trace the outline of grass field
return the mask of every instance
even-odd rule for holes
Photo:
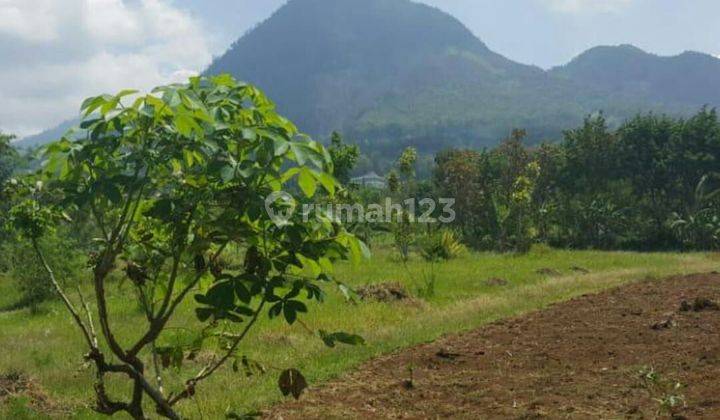
[[[283,398],[275,387],[279,368],[298,367],[313,385],[336,376],[379,354],[435,339],[441,335],[471,329],[491,321],[543,308],[550,304],[640,279],[720,269],[720,259],[711,254],[686,254],[568,251],[538,248],[523,256],[470,253],[454,260],[432,266],[415,257],[406,265],[395,260],[390,250],[378,249],[371,260],[357,266],[342,264],[338,266],[336,276],[354,287],[383,282],[399,282],[416,295],[431,271],[436,275],[435,293],[430,296],[389,303],[370,302],[346,303],[339,292],[328,289],[328,299],[323,305],[311,304],[309,314],[301,318],[304,325],[287,326],[284,321],[263,319],[245,342],[242,353],[268,368],[267,373],[248,377],[227,367],[199,387],[197,396],[181,405],[181,413],[192,418],[222,418],[227,411],[245,413],[262,408]],[[64,411],[62,417],[97,418],[88,407],[92,402],[93,370],[83,364],[83,342],[59,302],[42,304],[38,315],[25,310],[0,313],[0,374],[16,371],[29,375]],[[116,326],[125,325],[119,339],[130,342],[136,332],[133,327],[144,321],[127,285],[112,285],[111,311]],[[310,330],[341,330],[362,335],[367,342],[365,346],[327,348]],[[187,361],[181,370],[165,370],[166,386],[169,390],[201,368],[211,355],[202,353],[195,361]],[[7,398],[0,408],[0,418],[36,418],[41,414],[25,407],[26,400]],[[189,305],[176,316],[166,340],[182,339],[183,327],[197,322]],[[0,278],[0,308],[17,299],[12,280]],[[484,282],[492,277],[507,280],[507,285],[489,286]],[[111,392],[123,385],[109,382]],[[551,269],[560,273],[538,273],[543,269]],[[570,269],[582,266],[588,273]]]

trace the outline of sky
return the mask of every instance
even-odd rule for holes
[[[287,0],[0,0],[0,97],[4,103],[0,110],[0,130],[22,136],[43,130],[75,116],[82,100],[88,96],[130,88],[148,89],[159,84],[182,80],[203,70],[215,56],[221,55],[234,40],[270,15]],[[720,55],[720,0],[421,0],[455,16],[492,49],[516,61],[548,68],[565,63],[585,50],[597,45],[633,44],[647,51],[662,55],[674,55],[690,49]]]

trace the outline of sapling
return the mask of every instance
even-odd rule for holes
[[[239,358],[241,345],[261,316],[282,317],[290,325],[309,309],[306,302],[324,300],[323,284],[333,284],[332,264],[339,259],[360,258],[367,248],[336,221],[321,214],[306,219],[295,213],[282,220],[271,218],[267,209],[284,210],[286,201],[264,202],[274,192],[295,190],[289,183],[294,182],[308,199],[321,191],[331,197],[338,188],[330,156],[320,144],[299,134],[295,126],[276,112],[273,105],[259,89],[224,75],[210,78],[192,77],[188,83],[158,87],[150,95],[129,91],[89,98],[82,105],[84,135],[70,135],[47,147],[45,164],[36,179],[59,193],[51,202],[35,200],[33,195],[19,193],[11,217],[14,227],[30,241],[39,261],[78,328],[87,347],[86,359],[95,366],[96,412],[111,415],[122,411],[137,419],[145,419],[148,405],[164,418],[179,419],[178,404],[196,393],[203,382]],[[40,239],[58,223],[70,223],[65,214],[88,214],[98,231],[89,260],[93,297],[71,295],[55,275]],[[132,284],[145,322],[130,326],[119,323],[110,304],[108,287],[111,275],[123,277]],[[203,346],[214,346],[216,356],[180,384],[162,383],[162,365],[181,365],[186,355],[195,354]],[[182,344],[161,347],[158,342],[168,330],[169,323],[180,309],[193,308],[199,322],[188,326],[194,338]],[[281,373],[279,384],[283,393],[298,396],[307,383],[299,371],[290,368]],[[107,375],[127,378],[132,387],[124,398],[105,385]],[[317,334],[326,343],[360,344],[363,340],[350,333]],[[242,249],[242,264],[235,266],[222,263],[225,250]]]

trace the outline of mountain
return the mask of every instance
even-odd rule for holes
[[[720,105],[720,60],[711,55],[695,52],[685,52],[676,56],[667,57],[651,54],[631,45],[601,46],[588,50],[566,65],[552,69],[550,73],[555,76],[593,87],[616,96],[639,99],[646,103],[662,104],[669,109],[679,110],[706,105]]]
[[[342,128],[345,123],[359,117],[385,96],[406,91],[409,87],[427,84],[446,77],[441,71],[452,48],[456,51],[456,56],[487,57],[488,71],[505,72],[509,70],[529,71],[493,53],[457,20],[435,9],[403,0],[291,0],[271,17],[238,41],[221,57],[214,61],[205,73],[214,74],[226,72],[261,86],[278,103],[278,107],[310,133],[319,134]],[[460,64],[450,62],[457,74],[453,79],[472,77],[473,71],[464,72]]]
[[[63,122],[57,126],[34,135],[27,136],[17,141],[13,142],[13,146],[20,148],[32,148],[46,144],[59,139],[71,128],[79,124],[77,118],[72,120],[68,120]]]
[[[454,17],[436,8],[406,0],[290,0],[269,18],[244,35],[210,65],[205,74],[228,73],[259,86],[278,104],[278,108],[304,131],[319,138],[326,138],[333,129],[343,131],[347,137],[359,142],[371,159],[387,159],[405,145],[414,145],[424,152],[433,152],[449,146],[481,148],[494,145],[515,127],[528,130],[530,142],[558,138],[563,130],[579,124],[584,116],[602,110],[611,124],[618,124],[635,113],[653,111],[685,116],[705,105],[720,105],[720,60],[700,53],[686,53],[673,57],[659,57],[628,45],[592,48],[566,65],[545,71],[537,67],[517,63],[494,52]],[[35,142],[58,136],[53,133],[25,140]]]
[[[277,102],[279,109],[311,134],[323,136],[334,130],[343,130],[358,138],[369,138],[374,144],[403,142],[433,148],[439,143],[467,141],[476,144],[488,144],[507,134],[512,126],[528,126],[544,132],[547,118],[563,121],[565,126],[579,120],[586,110],[569,97],[579,88],[572,82],[555,79],[539,68],[515,63],[492,51],[455,18],[435,8],[406,0],[291,0],[271,17],[236,42],[206,70],[207,74],[229,73],[260,86]]]

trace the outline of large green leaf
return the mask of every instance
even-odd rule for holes
[[[298,180],[298,184],[305,195],[309,198],[313,197],[317,189],[317,183],[316,179],[313,175],[312,171],[308,167],[303,167],[299,173]]]

